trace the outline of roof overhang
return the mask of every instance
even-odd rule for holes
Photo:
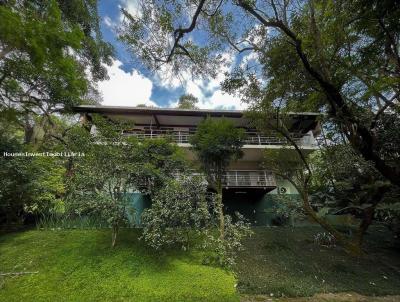
[[[93,114],[100,114],[112,120],[119,120],[119,119],[131,121],[138,125],[153,125],[157,127],[161,126],[180,127],[196,127],[205,117],[218,118],[223,117],[232,121],[237,127],[245,127],[249,125],[249,121],[245,116],[245,111],[237,110],[221,110],[199,109],[187,109],[165,108],[112,106],[93,105],[80,105],[72,108],[74,112],[88,115]],[[319,113],[309,113],[303,112],[301,113],[290,113],[291,121],[289,127],[290,131],[299,131],[305,133],[311,130],[316,131],[319,126],[318,119]]]

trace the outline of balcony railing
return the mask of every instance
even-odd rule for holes
[[[195,133],[192,131],[184,131],[162,130],[147,130],[143,131],[137,130],[131,131],[124,131],[124,135],[133,136],[143,139],[148,138],[170,137],[174,142],[182,144],[188,144],[190,136]],[[287,139],[276,136],[263,136],[256,132],[246,132],[246,137],[244,141],[244,145],[283,145],[288,143]],[[294,140],[297,144],[302,145],[308,145],[313,146],[315,143],[311,136],[307,134],[303,136],[294,136]]]
[[[223,185],[226,187],[276,187],[276,182],[274,176],[271,172],[263,170],[233,170],[227,171],[223,178]]]
[[[271,187],[276,187],[276,181],[274,175],[270,171],[262,170],[228,170],[223,177],[222,182],[223,187],[230,188],[243,188],[256,187],[260,188]],[[199,176],[203,175],[206,182],[204,174],[198,172],[192,171],[191,175],[195,176]],[[176,178],[179,178],[180,174],[178,171],[175,175]]]

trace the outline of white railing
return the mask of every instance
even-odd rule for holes
[[[274,175],[270,171],[262,170],[228,170],[223,177],[222,181],[223,187],[227,188],[232,187],[239,187],[243,188],[256,187],[276,187],[276,183]],[[201,173],[197,172],[193,170],[190,174],[194,176],[199,176],[203,175],[205,182],[207,178]],[[176,178],[180,178],[180,173],[178,172],[174,174]]]
[[[268,171],[262,170],[230,170],[232,171],[227,171],[223,178],[223,185],[227,187],[275,187],[276,183],[275,179],[272,173]]]
[[[185,131],[163,130],[152,130],[138,131],[134,130],[132,131],[124,131],[123,135],[134,136],[142,139],[149,138],[170,137],[173,141],[177,143],[188,144],[190,136],[195,133],[192,131]],[[244,141],[244,145],[283,145],[288,143],[286,138],[282,138],[277,136],[263,136],[256,132],[246,132],[246,137]],[[303,136],[295,136],[294,139],[297,144],[302,145],[313,145],[313,139],[307,134]]]

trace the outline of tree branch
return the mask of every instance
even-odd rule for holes
[[[36,274],[40,272],[36,271],[34,272],[14,272],[4,273],[0,273],[0,276],[13,276],[17,275],[32,274]]]
[[[192,19],[192,21],[189,27],[185,28],[179,28],[174,31],[174,36],[175,38],[173,46],[166,60],[159,60],[167,63],[171,62],[172,59],[175,53],[176,48],[183,48],[185,53],[188,53],[186,49],[182,46],[179,44],[180,40],[184,37],[185,34],[192,32],[195,28],[197,21],[198,18],[203,8],[206,1],[207,0],[201,0],[196,10]]]
[[[315,69],[311,65],[306,55],[303,50],[302,44],[302,40],[280,20],[274,21],[265,19],[246,1],[242,0],[238,0],[238,5],[257,19],[266,27],[272,27],[280,29],[283,33],[293,41],[295,45],[296,52],[307,72],[316,80],[323,90],[330,105],[331,114],[334,118],[342,123],[347,129],[350,141],[354,148],[359,151],[366,160],[371,160],[377,169],[384,176],[394,184],[400,186],[400,171],[394,167],[390,166],[381,158],[375,152],[373,148],[374,144],[374,139],[368,127],[364,125],[351,113],[350,109],[346,104],[338,88],[328,81]]]
[[[6,55],[12,51],[13,47],[10,45],[7,46],[3,49],[0,51],[0,60],[4,59]]]

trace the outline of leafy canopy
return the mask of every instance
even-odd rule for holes
[[[399,51],[400,9],[398,1],[369,1],[365,0],[335,1],[306,0],[301,2],[288,0],[263,1],[259,0],[210,0],[190,1],[178,0],[165,2],[140,0],[139,13],[133,16],[124,10],[125,20],[120,36],[148,68],[164,73],[202,75],[206,78],[216,75],[222,66],[233,62],[230,66],[231,71],[222,86],[225,91],[239,96],[255,110],[270,113],[278,109],[282,111],[318,111],[327,113],[327,117],[347,139],[354,150],[362,155],[365,160],[371,161],[380,173],[394,184],[400,185],[400,170],[396,162],[385,159],[377,143],[377,127],[388,126],[384,121],[389,113],[399,119],[399,100],[400,58]],[[234,64],[242,57],[241,64]]]
[[[206,119],[199,123],[195,134],[190,139],[190,143],[207,175],[214,175],[214,181],[220,180],[224,171],[225,171],[231,161],[241,158],[243,155],[242,147],[244,142],[245,133],[243,129],[237,128],[235,126],[232,122],[224,118],[214,119],[207,117]]]
[[[198,103],[198,99],[194,96],[191,94],[185,94],[179,97],[178,104],[177,108],[182,109],[195,109],[199,108],[195,105]]]
[[[100,32],[96,0],[66,0],[22,1],[7,0],[2,2],[0,9],[0,111],[11,110],[16,112],[15,118],[18,123],[25,126],[34,123],[34,115],[41,114],[49,117],[51,113],[69,109],[73,106],[84,102],[93,101],[97,98],[94,88],[94,82],[107,78],[106,70],[104,64],[110,64],[113,51],[111,45],[103,41]]]

